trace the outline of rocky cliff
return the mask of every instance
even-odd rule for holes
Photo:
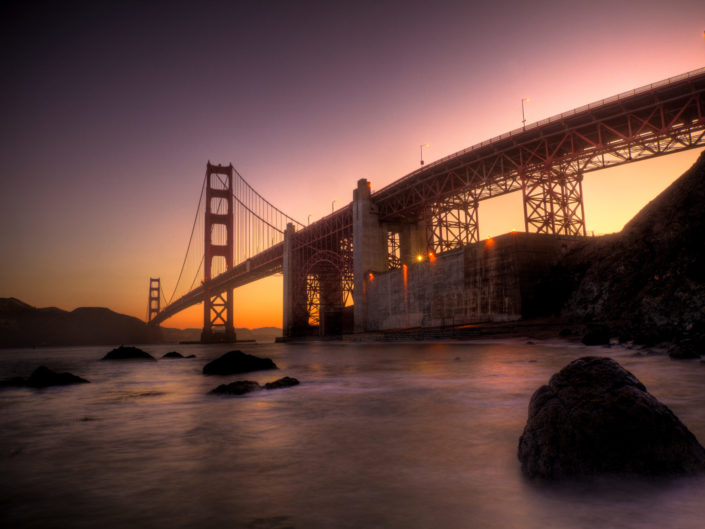
[[[550,288],[563,316],[608,323],[616,335],[649,345],[665,341],[705,343],[705,151],[690,169],[639,212],[619,233],[608,236],[588,239],[569,253],[553,271]]]

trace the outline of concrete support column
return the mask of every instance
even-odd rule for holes
[[[366,179],[359,179],[357,187],[353,193],[353,259],[354,289],[353,293],[354,305],[354,326],[355,332],[365,332],[367,325],[367,314],[366,283],[370,273],[382,272],[386,270],[387,253],[386,240],[386,233],[378,219],[378,212],[376,206],[372,203],[370,185]]]
[[[288,223],[284,235],[283,260],[283,336],[286,338],[293,336],[294,322],[294,310],[295,301],[294,296],[296,275],[293,259],[293,240],[295,229],[293,223]]]
[[[417,261],[417,256],[421,255],[425,258],[427,250],[425,220],[421,220],[413,224],[404,224],[400,232],[400,255],[402,264],[409,265]]]

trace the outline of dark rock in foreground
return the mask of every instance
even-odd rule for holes
[[[610,473],[624,473],[650,475],[687,474],[705,470],[705,450],[682,422],[664,405],[651,395],[637,378],[610,358],[584,357],[572,362],[552,377],[548,385],[541,386],[531,398],[528,421],[519,442],[518,454],[524,474],[532,478],[563,478]]]
[[[210,375],[226,375],[244,373],[263,370],[278,369],[275,364],[270,358],[261,358],[238,351],[231,351],[205,365],[203,369],[203,374]]]
[[[290,377],[284,377],[275,381],[267,383],[263,386],[254,381],[238,381],[228,384],[221,385],[212,390],[211,393],[218,394],[237,395],[241,395],[252,392],[264,390],[272,390],[290,387],[300,384],[297,379]]]
[[[106,354],[101,360],[141,360],[156,361],[156,359],[149,354],[139,348],[128,346],[120,346]]]
[[[275,381],[267,383],[264,386],[265,389],[268,390],[284,388],[294,386],[299,384],[298,380],[292,377],[287,376],[279,379]]]
[[[43,388],[53,386],[60,386],[84,383],[90,383],[87,380],[67,372],[62,373],[58,373],[44,366],[40,366],[32,373],[28,379],[17,377],[0,382],[0,387],[7,387],[9,386],[22,387]]]

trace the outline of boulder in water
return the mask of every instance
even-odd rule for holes
[[[222,384],[211,391],[211,393],[217,394],[234,395],[241,395],[252,392],[264,390],[272,390],[295,386],[299,384],[298,380],[292,377],[284,377],[272,382],[269,382],[262,386],[256,382],[250,381],[238,381],[228,384]]]
[[[264,389],[269,390],[285,388],[294,386],[299,384],[299,381],[295,378],[286,376],[286,377],[281,378],[272,382],[269,382],[264,385]]]
[[[613,473],[656,475],[688,474],[705,470],[705,450],[682,422],[663,404],[650,394],[638,379],[612,359],[599,357],[585,357],[573,361],[552,377],[548,384],[539,388],[531,398],[528,421],[519,442],[518,455],[524,473],[531,478],[566,478]]]
[[[203,374],[210,375],[226,375],[244,373],[263,370],[277,369],[276,365],[270,358],[260,358],[252,355],[246,354],[239,350],[237,351],[231,351],[212,361],[205,365],[203,369]]]
[[[27,380],[26,385],[30,387],[40,388],[61,385],[67,385],[83,383],[88,383],[89,381],[67,372],[58,373],[44,366],[40,366],[33,372]]]
[[[59,386],[85,383],[89,383],[89,381],[67,372],[62,373],[58,373],[44,366],[40,366],[26,379],[20,377],[16,377],[2,381],[0,381],[0,387],[8,387],[10,386],[21,387],[44,388],[52,386]]]
[[[130,346],[121,346],[114,349],[105,355],[101,360],[139,360],[156,361],[156,359],[148,353],[138,348]]]
[[[165,359],[181,359],[185,358],[181,353],[174,351],[165,354],[160,358]]]
[[[228,384],[221,384],[210,392],[214,394],[237,395],[241,395],[252,392],[259,391],[263,389],[257,382],[244,380],[246,381],[238,381]]]

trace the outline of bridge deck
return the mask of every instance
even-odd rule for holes
[[[403,177],[373,194],[371,199],[378,205],[381,220],[416,220],[427,205],[460,193],[469,193],[477,201],[520,190],[525,177],[544,174],[548,171],[578,174],[705,145],[705,68],[696,70],[589,104],[509,132],[437,160]],[[282,271],[283,243],[280,243],[239,264],[185,295],[163,309],[152,321],[157,324],[190,306],[202,301],[208,293],[215,294]],[[349,205],[296,232],[295,246],[318,245],[350,231],[352,222],[352,209]]]

